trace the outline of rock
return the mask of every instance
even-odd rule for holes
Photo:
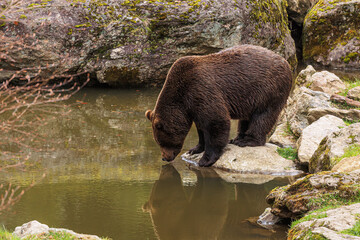
[[[327,94],[322,92],[314,91],[304,87],[299,88],[295,90],[292,97],[288,101],[287,106],[285,110],[285,114],[287,118],[291,130],[295,135],[299,138],[304,128],[306,128],[310,123],[307,116],[310,109],[315,108],[331,108],[330,101],[330,96]]]
[[[293,184],[273,189],[266,198],[267,203],[271,205],[271,213],[281,218],[292,219],[298,219],[308,212],[320,208],[322,201],[326,201],[326,197],[333,196],[337,196],[337,199],[331,201],[336,205],[336,201],[344,202],[345,201],[351,202],[358,195],[358,185],[360,182],[360,174],[354,173],[346,174],[348,173],[328,172],[322,172],[317,174],[311,174],[305,177],[299,179],[295,182]]]
[[[287,59],[294,68],[297,64],[295,45],[288,28],[288,20],[285,0],[277,0],[269,2],[221,0],[183,1],[122,1],[106,0],[103,4],[99,4],[95,1],[78,1],[54,0],[41,3],[45,7],[30,10],[25,7],[26,12],[18,11],[5,17],[9,20],[2,29],[3,33],[14,42],[16,37],[21,39],[25,38],[32,43],[37,43],[38,47],[27,50],[15,48],[8,53],[9,58],[4,61],[0,62],[0,68],[3,69],[1,76],[8,77],[19,68],[42,66],[53,63],[53,67],[60,70],[69,69],[77,72],[88,71],[100,82],[113,86],[145,86],[162,85],[168,70],[175,60],[186,55],[200,55],[212,53],[239,44],[253,44],[265,47],[279,53]],[[0,81],[5,80],[0,76]]]
[[[360,100],[360,86],[356,86],[358,87],[355,87],[349,90],[347,94],[347,97],[358,100]]]
[[[347,149],[352,145],[360,143],[360,123],[355,123],[346,127],[334,132],[322,140],[318,148],[312,157],[309,162],[309,172],[315,172],[327,170],[331,170],[333,166],[337,163],[336,159],[344,155],[346,149]]]
[[[354,109],[339,109],[332,107],[328,108],[324,108],[320,107],[321,108],[313,108],[308,110],[307,117],[308,122],[310,123],[315,121],[323,116],[328,115],[332,115],[350,121],[358,121],[360,118],[360,110]]]
[[[359,171],[360,169],[360,155],[357,156],[349,157],[344,158],[337,163],[332,169],[332,171],[337,172],[346,172]]]
[[[308,11],[316,4],[317,0],[288,0],[288,5],[287,9],[290,20],[291,19],[297,23],[297,24],[302,25],[304,21],[304,19]]]
[[[353,69],[360,70],[360,34],[358,30],[358,26],[360,22],[360,0],[344,1],[323,0],[318,2],[307,14],[304,21],[303,36],[303,58],[306,63],[311,64],[315,64],[334,68]]]
[[[258,224],[263,225],[273,225],[277,223],[281,220],[280,217],[276,216],[275,215],[271,213],[271,208],[266,208],[264,212],[260,215],[257,221]]]
[[[311,79],[312,75],[316,73],[316,70],[312,67],[314,66],[308,65],[306,68],[301,71],[300,72],[297,76],[295,82],[296,86],[304,86],[306,87],[310,85],[311,83]]]
[[[360,239],[360,237],[358,237],[342,233],[342,231],[353,228],[358,221],[358,217],[360,213],[360,203],[356,203],[351,205],[338,207],[338,208],[328,210],[323,212],[310,214],[307,216],[311,220],[306,220],[297,224],[289,231],[288,238],[289,240],[294,239],[306,239],[305,236],[310,230],[312,233],[312,239],[327,239],[331,240]]]
[[[258,174],[281,175],[295,175],[300,174],[303,172],[295,169],[295,165],[293,161],[282,158],[276,151],[277,147],[276,145],[268,144],[264,146],[256,147],[240,147],[230,144],[228,144],[224,149],[222,155],[217,162],[213,165],[214,167],[232,172],[235,172],[249,174]],[[188,162],[196,165],[202,156],[203,153],[191,155],[186,153],[182,155],[183,159]]]
[[[76,233],[71,230],[59,228],[49,228],[46,224],[42,224],[35,220],[34,220],[17,227],[16,227],[14,233],[13,231],[13,235],[18,236],[16,237],[23,238],[30,237],[35,235],[44,234],[49,234],[49,232],[65,232],[74,236],[80,239],[97,240],[101,240],[100,238],[94,235],[80,234]]]
[[[320,71],[322,72],[317,72],[311,76],[311,82],[310,89],[314,90],[315,91],[321,91],[326,93],[330,95],[338,93],[343,91],[347,88],[346,87],[343,81],[333,73],[326,71]]]
[[[322,117],[308,126],[302,131],[302,136],[297,140],[298,157],[301,163],[308,163],[311,158],[317,149],[322,139],[331,133],[335,131],[339,130],[339,127],[345,127],[346,125],[343,120],[337,117],[331,115],[327,115]]]
[[[332,94],[334,95],[331,95],[330,99],[332,102],[339,103],[346,105],[346,106],[360,108],[360,102],[343,96],[336,94]]]
[[[290,147],[295,148],[296,148],[296,139],[290,131],[289,127],[287,122],[285,122],[276,127],[275,131],[274,132],[269,139],[269,143],[272,143],[282,148]]]

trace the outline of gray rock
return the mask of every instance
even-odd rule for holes
[[[184,1],[165,2],[161,1],[125,1],[105,0],[103,5],[93,1],[78,1],[54,0],[46,2],[46,7],[33,10],[28,9],[25,13],[20,11],[6,17],[11,20],[2,29],[6,36],[23,38],[34,35],[33,42],[37,42],[39,46],[28,51],[13,49],[9,53],[9,57],[15,61],[10,64],[10,60],[0,62],[0,68],[4,69],[0,77],[0,81],[11,75],[17,68],[43,66],[47,64],[54,64],[53,68],[60,70],[70,69],[77,72],[88,71],[101,82],[114,86],[150,86],[162,84],[170,67],[176,59],[186,55],[200,55],[212,53],[239,44],[254,44],[268,48],[284,56],[292,66],[296,66],[296,61],[295,45],[289,31],[285,0],[277,0],[272,2],[220,0]],[[26,14],[26,19],[20,16]],[[17,24],[12,24],[16,20]]]
[[[23,238],[30,237],[35,235],[42,234],[42,233],[47,234],[50,232],[66,232],[80,239],[97,240],[102,240],[97,236],[93,235],[81,234],[75,233],[74,231],[66,229],[60,228],[49,228],[46,224],[42,224],[35,220],[34,220],[17,227],[16,227],[14,233],[13,231],[13,235],[18,237],[22,239]]]
[[[293,94],[291,98],[289,98],[285,112],[291,131],[299,138],[304,128],[305,129],[310,123],[308,119],[308,112],[313,108],[331,108],[330,101],[330,96],[327,94],[322,92],[314,91],[304,87],[300,87],[302,88],[295,89]]]
[[[312,67],[314,66],[308,65],[306,68],[301,71],[300,72],[297,76],[295,82],[297,87],[298,86],[303,86],[307,87],[307,86],[311,85],[311,76],[316,73],[316,70]]]
[[[303,36],[303,58],[306,63],[315,64],[334,68],[353,69],[360,70],[360,40],[358,31],[358,27],[360,20],[360,0],[340,1],[325,0],[323,1],[319,1],[307,14],[304,21]],[[339,27],[334,28],[334,24]]]
[[[334,199],[333,203],[351,201],[353,201],[354,196],[357,196],[359,188],[360,178],[360,174],[356,173],[324,172],[311,174],[299,179],[295,182],[286,186],[276,188],[271,191],[266,198],[267,203],[270,204],[272,213],[281,218],[299,219],[305,214],[310,211],[320,208],[319,202],[323,202],[325,197],[332,196],[338,196],[338,199]]]
[[[281,175],[297,175],[303,172],[295,169],[295,165],[293,161],[282,158],[276,151],[277,147],[276,145],[268,144],[264,146],[256,147],[240,147],[230,144],[228,144],[224,149],[222,156],[219,159],[213,166],[213,167],[229,171],[234,172],[249,174],[258,174]],[[191,155],[187,153],[181,155],[183,159],[188,162],[197,165],[197,163],[201,158],[203,153]]]
[[[357,156],[349,157],[344,158],[337,163],[332,169],[332,171],[339,172],[348,172],[359,171],[360,169],[360,155]]]
[[[347,94],[347,97],[358,100],[359,98],[360,100],[360,86],[356,86],[358,87],[355,87],[349,90]]]
[[[330,95],[338,93],[344,91],[346,87],[344,83],[339,77],[332,73],[327,71],[320,71],[322,72],[317,72],[311,76],[311,82],[310,89],[314,90],[315,91],[321,91],[326,93]]]
[[[344,119],[351,121],[358,121],[360,118],[360,110],[354,109],[340,109],[332,107],[321,107],[317,108],[312,108],[308,110],[307,117],[308,122],[311,123],[315,121],[323,116],[327,115],[331,115]]]
[[[274,132],[269,139],[269,143],[272,143],[282,148],[289,147],[296,148],[296,139],[293,135],[293,134],[289,132],[288,126],[287,122],[285,122],[276,127],[275,131]]]
[[[315,172],[327,170],[331,170],[333,166],[338,162],[334,161],[339,157],[343,156],[347,148],[354,144],[360,144],[360,123],[355,123],[346,127],[334,132],[327,137],[323,139],[318,148],[312,157],[309,162],[309,172]]]
[[[323,138],[327,136],[333,132],[339,130],[339,127],[345,127],[346,125],[343,120],[337,117],[331,115],[327,115],[322,117],[305,128],[302,132],[301,137],[297,140],[298,157],[301,163],[308,163],[311,158],[317,149],[319,145]]]
[[[304,21],[304,19],[308,11],[316,4],[317,0],[288,0],[288,7],[287,7],[289,18],[296,22],[297,24],[302,25]]]
[[[353,228],[358,220],[358,216],[360,213],[360,203],[356,203],[351,205],[338,207],[338,208],[328,210],[323,212],[311,214],[314,217],[309,220],[305,221],[298,224],[290,230],[288,239],[305,239],[303,238],[310,230],[314,235],[331,240],[360,239],[360,237],[345,234],[340,232],[348,229]]]
[[[266,226],[269,225],[273,225],[277,223],[281,220],[281,218],[277,216],[272,213],[271,212],[271,208],[266,208],[264,212],[260,215],[257,221],[258,224]]]

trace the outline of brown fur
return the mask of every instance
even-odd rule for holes
[[[265,144],[266,136],[274,125],[280,112],[285,104],[292,85],[292,76],[289,64],[280,56],[265,48],[249,45],[241,45],[213,54],[202,56],[191,56],[178,59],[170,69],[162,90],[158,98],[154,111],[148,110],[145,115],[152,122],[153,132],[155,140],[161,147],[163,160],[170,161],[176,157],[181,149],[185,138],[193,122],[196,124],[199,137],[199,144],[189,152],[193,154],[206,151],[199,163],[200,166],[210,166],[215,163],[220,156],[223,149],[228,142],[230,126],[230,119],[239,119],[238,133],[237,137],[229,142],[241,147],[248,146],[260,146]]]

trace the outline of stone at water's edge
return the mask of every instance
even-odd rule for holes
[[[266,208],[264,212],[260,215],[257,221],[257,223],[261,225],[266,227],[268,225],[273,225],[277,223],[281,220],[280,217],[277,216],[271,213],[271,208]]]
[[[306,239],[305,236],[310,230],[312,233],[313,239],[344,240],[359,240],[360,237],[358,237],[342,233],[341,232],[345,230],[353,228],[358,220],[358,216],[360,215],[360,203],[350,205],[346,206],[342,206],[337,208],[314,214],[313,213],[314,217],[312,219],[299,223],[289,231],[288,240],[297,239]]]
[[[239,147],[235,145],[229,144],[224,148],[223,153],[217,162],[213,166],[213,167],[225,170],[232,172],[251,174],[251,173],[256,174],[281,175],[295,175],[300,174],[303,172],[295,169],[295,162],[283,158],[276,152],[277,146],[272,144],[266,144],[265,146],[253,147]],[[186,161],[195,164],[202,158],[203,153],[191,155],[186,153],[181,156]]]
[[[58,69],[70,69],[81,72],[85,70],[91,73],[101,82],[114,86],[142,86],[161,85],[165,79],[167,72],[176,59],[188,55],[201,55],[217,52],[226,48],[241,44],[252,44],[262,46],[281,54],[294,68],[297,64],[295,46],[288,27],[288,19],[286,9],[286,0],[262,1],[246,0],[157,1],[145,1],[105,0],[100,3],[96,1],[78,1],[54,0],[42,2],[43,8],[27,9],[25,5],[26,12],[19,11],[6,17],[11,20],[0,31],[10,37],[19,37],[34,36],[34,41],[38,41],[38,47],[27,50],[9,49],[9,56],[15,61],[10,64],[5,61],[0,62],[0,68],[4,69],[0,77],[0,81],[9,78],[18,68],[44,66],[51,63]],[[62,64],[66,55],[69,60]]]
[[[59,228],[50,228],[46,225],[39,222],[35,220],[25,223],[21,226],[16,227],[14,233],[13,231],[13,235],[18,237],[21,238],[29,237],[41,234],[47,234],[50,232],[65,232],[71,235],[80,239],[95,240],[100,240],[102,239],[97,236],[93,235],[81,234],[76,233],[71,230]]]
[[[360,0],[342,1],[322,0],[317,3],[307,14],[304,21],[303,36],[303,58],[306,63],[315,64],[334,68],[351,69],[360,70],[360,34],[359,30],[360,18]]]
[[[335,131],[339,130],[339,128],[347,126],[342,119],[331,115],[326,115],[311,124],[302,131],[302,136],[297,140],[298,157],[300,162],[304,163],[308,163],[311,158],[317,149],[319,145],[323,138]]]

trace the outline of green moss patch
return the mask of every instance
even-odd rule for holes
[[[297,149],[290,147],[286,147],[288,148],[277,148],[277,153],[278,151],[279,155],[286,159],[293,160],[297,159]]]

